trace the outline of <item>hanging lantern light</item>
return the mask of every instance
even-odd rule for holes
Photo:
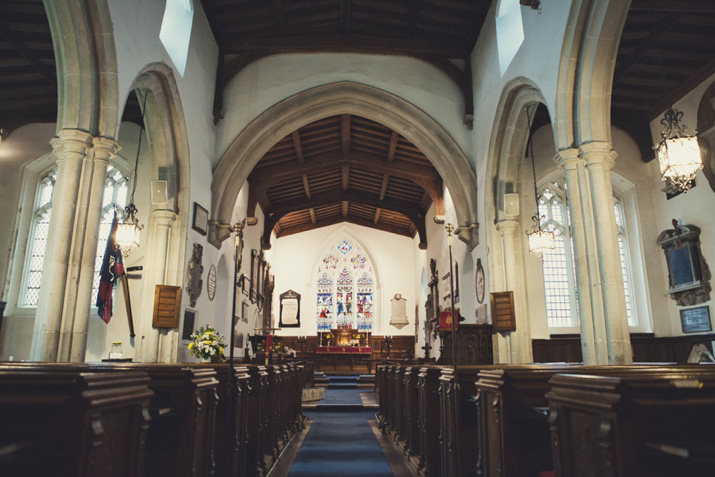
[[[138,163],[141,149],[142,139],[142,134],[144,130],[144,114],[146,105],[147,95],[145,95],[142,110],[142,117],[140,133],[138,141],[137,152],[133,174],[133,178],[132,191],[130,196],[129,203],[124,210],[124,218],[122,223],[118,224],[116,236],[116,243],[125,258],[135,249],[139,247],[141,231],[145,226],[140,225],[136,215],[138,211],[134,203],[134,198],[137,182]]]
[[[140,225],[136,217],[137,209],[132,201],[125,209],[125,214],[123,222],[117,226],[116,243],[125,258],[140,244],[140,235],[143,225]]]
[[[554,233],[550,231],[542,230],[540,224],[541,220],[536,214],[531,218],[534,222],[533,229],[527,233],[529,252],[541,257],[544,253],[554,249],[555,245],[555,240]]]
[[[666,183],[668,189],[684,192],[690,189],[698,169],[702,169],[703,165],[697,138],[697,131],[692,135],[686,133],[687,127],[681,123],[684,113],[673,108],[664,69],[660,45],[660,37],[657,33],[655,15],[651,0],[650,5],[650,13],[653,35],[656,40],[656,50],[660,73],[663,92],[669,106],[660,122],[665,128],[661,133],[661,141],[653,146],[658,159],[662,178]]]
[[[690,189],[693,180],[698,170],[704,168],[696,135],[686,134],[687,127],[681,121],[684,113],[675,109],[669,108],[665,113],[661,123],[665,128],[661,133],[662,140],[654,146],[660,166],[661,176],[669,187],[684,192]]]
[[[530,152],[532,167],[535,203],[536,203],[536,213],[532,218],[534,224],[531,231],[527,232],[529,252],[540,257],[546,252],[555,248],[555,239],[553,231],[542,230],[541,223],[544,216],[539,217],[538,213],[539,209],[539,205],[538,192],[536,180],[535,163],[532,138],[532,122],[528,115],[527,110],[527,116],[529,131],[529,135],[527,147]]]

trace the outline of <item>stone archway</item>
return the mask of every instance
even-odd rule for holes
[[[489,289],[495,291],[514,290],[516,316],[518,320],[517,331],[506,334],[497,334],[494,341],[495,357],[501,363],[526,363],[532,361],[530,314],[527,300],[524,256],[520,252],[523,248],[523,227],[518,216],[506,216],[504,195],[510,193],[520,193],[521,181],[519,172],[524,158],[529,134],[527,114],[532,117],[539,103],[546,103],[540,90],[526,78],[515,78],[506,85],[501,96],[490,141],[487,169],[485,212],[486,231],[489,254]]]
[[[212,205],[209,240],[217,247],[230,235],[231,217],[239,191],[257,162],[277,141],[298,128],[325,117],[341,114],[355,114],[380,123],[397,131],[418,147],[433,164],[443,179],[452,197],[460,231],[460,238],[472,247],[476,246],[477,234],[472,232],[477,226],[476,174],[469,159],[446,130],[425,112],[397,96],[372,87],[350,82],[339,82],[309,89],[288,98],[273,106],[248,125],[234,140],[223,155],[214,171],[212,187]]]
[[[56,0],[45,3],[57,60],[58,102],[57,132],[63,129],[75,129],[87,132],[96,137],[115,139],[118,126],[117,108],[118,100],[117,63],[112,24],[107,1],[81,2],[74,0]]]
[[[166,200],[153,198],[151,204],[144,204],[152,210],[147,220],[146,233],[147,243],[145,254],[144,275],[142,279],[142,299],[140,316],[145,321],[137,324],[139,331],[138,355],[141,361],[152,362],[156,361],[167,362],[175,361],[179,336],[177,330],[158,330],[152,327],[151,319],[153,312],[154,288],[156,284],[180,285],[183,281],[188,223],[190,173],[188,136],[183,109],[172,69],[161,62],[147,65],[137,76],[130,89],[136,90],[141,104],[146,97],[144,120],[152,160],[151,177],[144,180],[167,180]]]

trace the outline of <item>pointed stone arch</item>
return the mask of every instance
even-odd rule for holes
[[[156,284],[178,285],[183,282],[188,224],[190,173],[188,136],[183,109],[173,70],[163,63],[153,63],[145,67],[132,83],[130,90],[136,90],[141,105],[145,101],[144,118],[147,140],[151,153],[151,176],[143,180],[167,180],[166,202],[152,200],[152,204],[138,204],[139,208],[143,206],[151,210],[147,223],[146,232],[147,242],[145,271],[142,280],[143,297],[140,316],[145,320],[139,325],[143,331],[143,337],[139,349],[139,359],[146,362],[163,361],[175,361],[179,336],[177,330],[157,330],[151,326],[154,289]]]
[[[524,233],[518,217],[512,217],[505,214],[504,195],[508,193],[521,193],[520,171],[524,160],[529,134],[527,114],[532,117],[539,103],[547,104],[540,90],[527,78],[520,77],[512,80],[505,86],[500,99],[490,141],[487,170],[485,210],[487,243],[490,253],[488,262],[489,272],[489,289],[495,291],[514,290],[516,315],[518,319],[517,331],[495,337],[495,357],[501,363],[524,363],[532,361],[530,316],[527,300],[524,258],[520,251],[523,247]]]
[[[611,143],[611,92],[618,48],[630,3],[617,0],[579,0],[572,3],[564,40],[559,68],[556,108],[554,117],[559,119],[554,124],[557,149],[561,150],[579,146],[591,142],[602,142]]]
[[[376,88],[352,82],[338,82],[309,89],[285,99],[264,112],[239,133],[222,156],[214,171],[212,186],[212,204],[209,240],[217,247],[230,235],[231,217],[240,189],[259,160],[276,142],[293,131],[316,120],[339,114],[355,114],[380,123],[397,131],[418,147],[433,164],[443,179],[452,197],[460,231],[460,238],[472,246],[476,246],[477,234],[471,232],[477,227],[476,175],[472,164],[467,156],[445,129],[425,112],[401,98]]]
[[[57,0],[44,2],[52,35],[57,66],[58,102],[57,132],[63,129],[75,129],[87,132],[96,137],[115,138],[118,125],[118,85],[117,62],[112,23],[108,5],[106,0],[95,1]]]

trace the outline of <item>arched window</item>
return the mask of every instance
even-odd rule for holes
[[[44,262],[46,251],[55,182],[57,173],[56,169],[52,169],[42,177],[38,186],[32,222],[30,232],[28,262],[25,268],[26,272],[22,289],[21,306],[36,307],[38,302]]]
[[[108,168],[103,197],[103,204],[102,219],[100,224],[97,249],[95,257],[95,262],[91,303],[93,307],[96,303],[99,287],[100,273],[107,241],[114,215],[115,209],[119,220],[123,219],[124,207],[126,206],[128,193],[128,177],[118,169],[111,166]]]
[[[323,257],[318,267],[317,294],[316,306],[318,331],[328,331],[334,327],[345,329],[357,329],[361,331],[372,331],[374,321],[374,285],[375,281],[373,269],[367,256],[359,247],[346,240],[342,240],[336,245],[331,247]]]
[[[631,284],[633,281],[631,278],[631,263],[629,255],[629,251],[628,242],[626,238],[625,216],[622,204],[618,198],[614,197],[614,210],[616,219],[621,267],[624,286],[626,305],[626,312],[628,319],[629,326],[637,326],[638,323],[633,305]]]
[[[578,326],[578,289],[575,278],[575,263],[573,251],[573,240],[570,233],[570,215],[565,192],[558,182],[553,182],[544,187],[539,197],[539,213],[542,217],[542,227],[555,233],[555,250],[545,253],[542,258],[547,323],[550,328],[565,328]],[[628,321],[630,327],[638,326],[634,305],[632,271],[627,234],[626,217],[621,201],[614,196],[614,211],[618,234],[618,239]]]
[[[539,213],[542,218],[542,227],[547,230],[553,231],[555,235],[555,247],[553,251],[545,253],[542,258],[547,321],[549,327],[570,327],[578,325],[577,300],[575,280],[575,263],[573,259],[573,250],[568,209],[565,202],[565,192],[558,183],[550,183],[541,193],[539,200]]]

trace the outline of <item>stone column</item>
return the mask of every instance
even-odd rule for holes
[[[152,224],[147,237],[148,245],[145,256],[147,257],[143,287],[143,295],[144,295],[141,318],[143,320],[141,350],[142,361],[149,362],[155,362],[165,358],[164,351],[159,356],[160,330],[152,327],[154,293],[156,284],[166,284],[167,255],[169,239],[173,223],[178,215],[174,212],[169,210],[153,210],[152,215]],[[163,351],[167,346],[162,346]]]
[[[530,319],[525,302],[526,293],[524,281],[520,280],[521,274],[518,260],[519,256],[519,247],[523,242],[518,240],[517,233],[520,229],[517,219],[504,219],[497,222],[496,227],[501,236],[503,261],[504,290],[513,291],[515,302],[515,311],[518,318],[516,331],[497,334],[497,346],[500,362],[513,364],[533,362],[533,352],[531,344],[531,334]]]
[[[92,166],[91,174],[92,178],[89,194],[89,202],[86,213],[86,224],[80,264],[79,280],[76,291],[76,303],[73,311],[74,318],[71,330],[71,347],[67,350],[62,349],[61,355],[63,361],[68,359],[75,362],[83,362],[85,357],[90,308],[93,304],[91,299],[95,268],[95,262],[98,242],[99,238],[98,234],[102,216],[104,191],[108,166],[111,160],[120,148],[119,144],[114,140],[106,138],[96,138],[94,142],[93,155],[93,162],[87,164]],[[69,352],[68,358],[64,355]]]
[[[59,339],[63,312],[65,305],[65,293],[68,280],[69,262],[73,244],[78,237],[75,231],[79,224],[76,223],[76,207],[82,186],[83,165],[92,143],[92,136],[84,131],[72,129],[63,129],[51,142],[57,159],[58,171],[53,196],[53,203],[40,291],[36,313],[31,354],[31,359],[37,361],[56,361],[58,357]]]
[[[616,224],[615,220],[612,185],[610,173],[617,155],[607,142],[592,142],[581,146],[580,153],[585,162],[589,180],[594,218],[594,227],[599,268],[600,287],[603,303],[604,317],[608,347],[608,364],[632,364],[632,355],[626,310],[625,297]]]
[[[581,345],[584,364],[590,365],[607,363],[607,351],[605,327],[601,326],[602,322],[596,318],[599,300],[592,301],[591,294],[591,283],[598,283],[598,278],[594,271],[595,261],[589,246],[593,241],[590,235],[593,235],[590,205],[588,193],[588,184],[585,180],[585,169],[576,149],[566,149],[558,152],[554,159],[564,172],[571,222],[571,232],[573,240],[573,252],[575,264],[576,286],[578,290],[579,320],[581,335]]]

